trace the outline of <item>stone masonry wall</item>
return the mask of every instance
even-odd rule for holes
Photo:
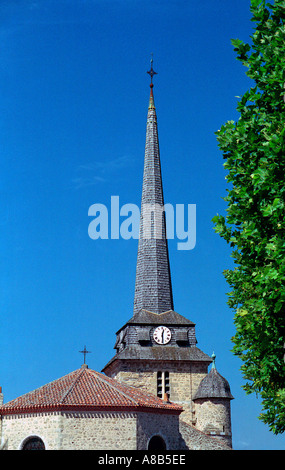
[[[3,416],[3,439],[8,441],[7,450],[21,450],[24,443],[29,437],[36,436],[42,439],[47,450],[146,450],[150,439],[154,435],[160,435],[165,441],[168,449],[179,449],[179,415],[138,412],[77,412],[61,412]]]
[[[194,414],[194,406],[192,399],[197,390],[200,383],[207,373],[207,366],[203,363],[190,363],[161,361],[159,368],[160,371],[168,371],[170,383],[170,401],[180,404],[185,409],[181,415],[182,419],[190,424],[193,424]],[[157,377],[158,365],[148,361],[132,361],[125,364],[118,365],[118,369],[113,369],[112,377],[124,383],[141,389],[149,393],[157,395]]]
[[[76,413],[64,413],[62,418],[63,424],[62,449],[105,450],[136,450],[136,414],[128,412],[102,412],[98,413],[78,412]]]
[[[195,402],[195,413],[197,420],[196,426],[203,432],[211,435],[223,441],[230,446],[232,445],[231,420],[230,400],[221,398],[213,398],[209,399],[197,399]]]
[[[27,437],[36,436],[40,437],[43,441],[47,450],[125,450],[132,450],[136,449],[136,415],[133,413],[113,413],[103,412],[99,413],[79,412],[64,412],[60,413],[43,413],[26,415],[8,416],[3,416],[3,438],[8,440],[8,450],[20,450]]]
[[[37,436],[42,439],[47,449],[56,450],[59,448],[60,444],[61,416],[57,413],[48,413],[38,414],[34,414],[12,415],[2,416],[2,437],[3,441],[7,441],[7,450],[20,450],[26,439],[30,436]]]
[[[155,413],[138,413],[137,432],[137,437],[138,441],[137,448],[139,450],[144,450],[148,449],[148,445],[149,441],[154,435],[158,435],[162,437],[165,441],[167,450],[179,450],[181,445],[179,431],[179,416],[171,415],[162,415]]]
[[[221,441],[200,431],[194,427],[185,423],[181,419],[180,423],[181,443],[180,449],[183,450],[231,450],[231,447],[227,445],[227,443]]]

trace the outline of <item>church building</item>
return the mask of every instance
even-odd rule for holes
[[[231,407],[232,395],[228,381],[218,372],[214,354],[210,357],[198,348],[194,323],[174,310],[172,287],[166,230],[165,213],[160,211],[160,235],[156,233],[156,214],[149,218],[151,222],[146,230],[146,207],[162,208],[164,204],[156,111],[153,92],[153,77],[154,73],[152,62],[149,74],[151,78],[147,123],[140,226],[133,314],[116,333],[115,353],[100,373],[90,369],[85,363],[78,369],[35,390],[4,404],[2,391],[0,389],[0,426],[1,448],[5,450],[213,450],[232,450]]]

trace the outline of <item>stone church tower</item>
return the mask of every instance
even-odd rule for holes
[[[210,357],[197,347],[194,323],[174,310],[165,220],[162,209],[164,205],[160,161],[156,111],[154,103],[152,78],[155,72],[150,66],[151,85],[148,111],[139,242],[138,249],[134,307],[133,315],[118,331],[115,345],[116,353],[103,369],[104,374],[91,370],[85,363],[78,369],[4,404],[2,391],[0,386],[0,450],[161,450],[230,450],[232,445],[231,418],[230,404],[232,397],[228,382],[217,372],[214,356]]]
[[[102,370],[105,374],[122,382],[176,403],[184,408],[180,417],[182,421],[209,435],[214,436],[231,446],[231,422],[230,401],[232,397],[228,383],[217,371],[214,366],[208,375],[208,368],[213,359],[198,348],[195,332],[195,324],[174,310],[165,218],[162,210],[164,203],[156,112],[154,101],[152,77],[155,73],[151,65],[150,75],[151,79],[147,123],[141,209],[140,232],[138,248],[134,305],[133,317],[118,330],[115,346],[116,354]]]

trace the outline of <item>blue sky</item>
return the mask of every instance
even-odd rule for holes
[[[137,247],[137,240],[91,240],[88,235],[88,208],[96,202],[110,206],[111,195],[119,195],[121,205],[128,203],[140,205],[149,83],[150,53],[154,53],[155,84],[154,93],[157,110],[165,203],[197,204],[197,242],[194,250],[178,251],[175,239],[169,243],[175,310],[195,323],[199,348],[210,355],[215,351],[217,368],[229,381],[235,399],[232,403],[233,444],[235,449],[284,449],[284,436],[274,436],[257,418],[261,410],[260,399],[245,395],[242,389],[241,362],[232,353],[233,313],[226,304],[228,289],[222,271],[232,266],[229,247],[213,231],[212,216],[225,212],[226,181],[222,155],[217,146],[215,132],[228,120],[237,120],[236,101],[250,86],[245,70],[236,59],[230,40],[235,37],[248,41],[253,29],[250,19],[249,0],[166,0],[2,0],[0,5],[0,127],[1,167],[0,178],[1,274],[1,384],[5,402],[79,368],[83,359],[78,351],[87,345],[89,367],[100,371],[114,354],[115,333],[132,315]]]

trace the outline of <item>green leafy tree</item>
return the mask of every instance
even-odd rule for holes
[[[223,153],[229,186],[225,200],[227,204],[227,216],[218,215],[213,218],[215,231],[231,245],[235,265],[234,269],[224,271],[225,277],[232,290],[229,294],[228,305],[235,310],[235,331],[233,352],[242,359],[241,369],[246,383],[243,387],[248,394],[254,392],[262,398],[262,412],[259,417],[276,435],[285,431],[285,371],[284,356],[285,334],[285,232],[285,104],[284,100],[285,64],[285,1],[277,0],[271,4],[263,0],[251,0],[252,21],[256,23],[250,45],[238,39],[231,40],[238,59],[247,69],[246,73],[254,85],[241,97],[237,107],[239,118],[237,122],[229,121],[216,133],[219,147]]]

